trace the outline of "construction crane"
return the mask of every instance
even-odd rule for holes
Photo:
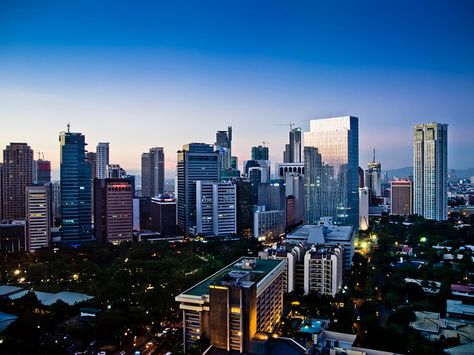
[[[294,125],[295,127],[295,123],[284,123],[280,124],[276,124],[279,125],[289,126],[290,132],[293,128]]]

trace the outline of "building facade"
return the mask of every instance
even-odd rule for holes
[[[325,246],[314,246],[306,252],[304,259],[304,290],[305,294],[313,292],[334,297],[336,293],[340,291],[342,284],[343,258],[343,250],[342,246],[333,246],[329,247]]]
[[[432,123],[428,124],[414,125],[414,172],[413,177],[414,203],[413,212],[428,219],[439,220],[446,220],[447,218],[447,157],[447,124]]]
[[[269,160],[269,149],[268,147],[259,145],[259,146],[252,147],[251,152],[252,161],[253,160]]]
[[[412,181],[408,180],[395,180],[391,182],[391,214],[404,216],[413,214],[413,185]]]
[[[186,235],[194,232],[197,224],[196,217],[196,182],[200,180],[209,181],[220,181],[220,154],[213,149],[213,145],[202,143],[191,143],[183,146],[182,150],[178,151],[177,168],[177,220],[178,230]]]
[[[61,154],[60,159],[60,178],[61,200],[61,241],[66,242],[88,241],[92,239],[91,222],[92,208],[91,175],[91,169],[85,158],[85,136],[80,133],[71,133],[68,126],[68,132],[61,132],[59,137]]]
[[[26,187],[26,204],[27,208],[26,223],[26,237],[27,251],[32,252],[40,248],[49,247],[51,239],[51,203],[50,198],[51,194],[49,185],[44,185],[40,186],[32,186]]]
[[[11,143],[3,150],[2,179],[1,188],[2,204],[1,208],[2,212],[2,219],[6,220],[25,219],[26,214],[25,195],[26,187],[33,183],[33,150],[25,143]]]
[[[301,128],[290,129],[289,136],[289,143],[285,145],[285,150],[283,155],[283,159],[284,163],[298,163],[302,162],[302,135]]]
[[[305,223],[316,223],[320,217],[329,216],[333,217],[336,224],[345,225],[349,224],[357,228],[359,216],[358,207],[358,169],[359,165],[358,148],[358,118],[351,116],[312,120],[310,122],[310,131],[304,133],[305,161],[306,208],[307,214]]]
[[[359,188],[359,230],[360,230],[364,231],[368,229],[369,225],[369,195],[370,195],[368,186],[363,188]]]
[[[97,147],[96,148],[96,178],[101,179],[105,179],[106,177],[106,168],[108,164],[109,166],[109,143],[98,143]]]
[[[285,209],[281,210],[275,210],[267,211],[265,206],[255,206],[254,211],[254,215],[253,219],[254,223],[253,230],[253,237],[261,241],[265,241],[269,242],[278,238],[285,232],[286,220]]]
[[[157,197],[164,193],[165,188],[164,183],[165,170],[164,161],[164,151],[163,147],[155,147],[150,149],[148,153],[143,153],[141,160],[142,167],[141,171],[142,177],[142,196],[149,197]]]
[[[158,198],[151,198],[151,204],[150,208],[151,216],[151,229],[160,233],[161,236],[167,237],[171,237],[176,236],[176,198],[169,196],[163,195]]]
[[[200,339],[208,339],[214,347],[227,351],[248,352],[253,341],[258,341],[262,338],[259,334],[266,337],[273,331],[280,320],[283,309],[283,283],[286,260],[263,260],[255,258],[241,258],[218,272],[182,293],[175,298],[183,312],[183,335],[184,351],[188,349]]]

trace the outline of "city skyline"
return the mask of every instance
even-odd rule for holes
[[[154,146],[165,147],[167,172],[176,170],[176,151],[187,142],[214,143],[215,132],[230,125],[234,128],[233,151],[241,163],[250,158],[250,147],[269,141],[271,163],[281,162],[289,130],[280,124],[292,122],[306,132],[311,119],[334,116],[354,115],[360,118],[360,166],[370,161],[372,148],[376,147],[378,159],[386,170],[411,165],[411,126],[432,121],[449,124],[449,168],[463,169],[474,167],[474,162],[469,153],[474,146],[469,134],[474,128],[470,113],[474,110],[473,95],[474,51],[470,43],[474,25],[469,17],[474,5],[470,2],[459,2],[446,13],[441,5],[374,3],[370,10],[348,3],[344,7],[328,4],[303,4],[297,7],[281,4],[220,4],[214,7],[212,2],[199,2],[200,17],[195,16],[196,4],[185,5],[145,3],[140,6],[115,6],[112,12],[108,3],[92,7],[85,3],[77,7],[53,1],[42,6],[0,5],[0,116],[5,117],[0,144],[5,146],[12,142],[27,142],[37,152],[44,152],[54,171],[59,169],[59,153],[57,135],[71,121],[73,131],[84,133],[90,151],[101,141],[110,142],[110,161],[121,164],[126,170],[139,170],[141,153]],[[358,18],[359,27],[339,25]],[[268,18],[252,15],[267,12]]]

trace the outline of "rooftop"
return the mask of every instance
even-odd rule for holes
[[[201,297],[208,294],[209,286],[213,283],[220,283],[226,275],[230,275],[230,276],[239,274],[244,271],[248,273],[248,275],[253,282],[257,282],[261,280],[280,264],[285,262],[284,260],[274,259],[265,260],[254,258],[243,257],[224,268],[182,293],[182,295],[196,296]],[[243,261],[248,259],[256,260],[255,265],[252,269],[244,268]]]
[[[323,244],[329,242],[351,242],[353,238],[353,229],[351,226],[347,226],[325,225],[327,226],[319,225],[305,224],[300,227],[291,233],[289,233],[285,239],[285,243],[304,242],[311,244]]]

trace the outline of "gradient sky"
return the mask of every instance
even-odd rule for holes
[[[458,169],[474,167],[474,1],[256,1],[235,0],[203,1],[19,1],[1,0],[0,6],[0,144],[2,148],[10,142],[28,142],[35,151],[42,151],[57,170],[59,159],[58,133],[71,121],[72,131],[84,133],[91,151],[99,141],[111,142],[111,163],[119,163],[126,169],[139,169],[140,154],[153,146],[164,146],[169,176],[174,173],[177,149],[191,141],[214,143],[216,130],[234,127],[234,152],[241,162],[250,157],[250,146],[269,141],[272,164],[282,160],[282,151],[288,136],[288,128],[277,124],[292,122],[308,131],[310,119],[351,114],[359,117],[360,135],[360,165],[366,167],[373,147],[377,149],[377,158],[385,169],[412,165],[412,124],[436,121],[449,124],[449,166]]]

